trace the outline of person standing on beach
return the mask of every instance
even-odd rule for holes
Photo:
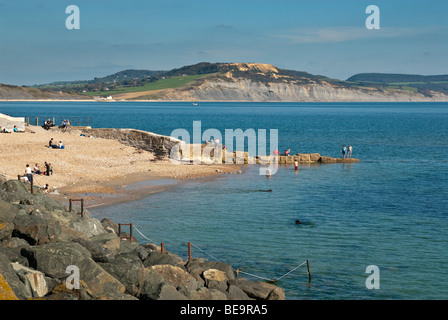
[[[47,176],[50,176],[50,165],[46,162],[45,161],[46,172],[45,172]]]
[[[27,178],[30,183],[33,183],[33,176],[32,171],[29,165],[30,164],[26,164],[25,174]]]

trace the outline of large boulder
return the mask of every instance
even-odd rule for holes
[[[11,262],[6,255],[0,252],[0,273],[5,281],[14,292],[18,299],[27,299],[32,297],[31,288],[24,284],[16,273],[12,266]],[[4,290],[8,289],[7,288],[4,282]]]
[[[54,242],[58,240],[58,237],[61,233],[61,228],[59,222],[56,220],[49,220],[45,218],[35,214],[31,215],[19,215],[15,217],[13,221],[14,225],[14,229],[12,235],[26,240],[30,245],[42,244],[50,242]]]
[[[204,281],[203,273],[207,270],[211,269],[215,269],[221,271],[226,275],[227,279],[235,279],[235,275],[233,269],[231,265],[221,262],[209,261],[205,261],[202,259],[192,259],[185,265],[186,269],[196,280],[205,282]]]
[[[9,284],[0,273],[0,300],[18,300],[18,298],[14,291]]]
[[[107,262],[113,261],[115,257],[113,252],[106,247],[101,245],[101,243],[91,241],[91,239],[78,238],[73,240],[73,242],[78,243],[88,250],[90,252],[92,259],[96,262],[109,263]]]
[[[0,199],[0,242],[7,239],[11,238],[14,227],[13,220],[18,213],[19,209],[15,206],[8,202],[4,201]]]
[[[285,300],[285,296],[284,289],[269,283],[264,282],[250,281],[243,279],[234,279],[229,281],[229,285],[233,285],[240,288],[243,292],[247,294],[247,296],[253,299],[260,300]]]
[[[141,298],[143,299],[158,300],[168,299],[168,293],[170,293],[170,299],[183,299],[187,297],[180,292],[174,293],[173,288],[177,291],[181,290],[186,291],[196,291],[201,285],[188,273],[184,270],[178,267],[170,265],[156,265],[146,269],[147,271],[144,284],[142,289]]]
[[[87,237],[92,237],[106,232],[103,227],[100,221],[94,218],[87,218],[79,221],[73,222],[72,226],[75,230],[80,232],[84,234]]]
[[[145,267],[149,267],[157,265],[165,265],[165,264],[179,267],[183,267],[183,260],[177,255],[167,252],[151,251],[144,261],[143,262]]]
[[[122,293],[125,291],[125,286],[108,273],[96,263],[92,259],[89,251],[78,243],[66,242],[59,242],[57,243],[50,243],[33,247],[28,251],[23,254],[29,259],[29,264],[33,269],[38,270],[46,274],[47,276],[61,280],[64,280],[71,274],[65,270],[70,266],[76,266],[79,270],[80,279],[84,281],[92,292],[96,295],[108,295],[109,292]]]
[[[24,284],[28,287],[31,288],[31,292],[33,297],[37,297],[39,298],[44,296],[50,291],[47,282],[45,275],[41,272],[35,270],[21,265],[21,264],[15,262],[11,264],[16,273]]]
[[[115,259],[107,263],[99,263],[100,266],[117,279],[126,287],[126,291],[127,293],[137,297],[140,296],[141,291],[144,284],[146,272],[142,262],[140,258],[136,255],[132,253],[123,253],[116,256]]]

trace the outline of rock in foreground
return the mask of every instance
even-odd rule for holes
[[[79,209],[75,208],[70,212],[67,208],[38,191],[31,195],[25,183],[13,180],[0,183],[0,299],[91,300],[263,300],[285,300],[284,290],[272,284],[236,279],[232,267],[226,263],[194,259],[187,261],[172,253],[161,252],[155,244],[139,244],[134,238],[132,242],[120,238],[116,232],[118,226],[108,219],[101,221],[94,218],[85,209],[83,215],[79,215]]]

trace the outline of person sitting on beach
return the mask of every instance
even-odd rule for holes
[[[60,149],[64,149],[65,148],[62,142],[60,140],[59,143],[58,148]]]
[[[14,126],[13,130],[14,132],[18,132],[18,130],[16,126]]]
[[[48,119],[45,119],[43,127],[45,130],[49,130],[52,125],[52,123],[50,119],[46,120]]]
[[[34,167],[33,173],[35,174],[39,174],[40,175],[42,173],[39,168],[39,165],[36,163]]]

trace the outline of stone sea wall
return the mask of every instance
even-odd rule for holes
[[[153,152],[157,155],[164,156],[169,156],[171,150],[177,143],[181,142],[180,140],[167,136],[157,134],[150,132],[134,129],[95,128],[97,129],[82,129],[83,134],[101,138],[117,140],[118,141],[125,145],[130,146],[148,151]]]
[[[21,117],[13,117],[3,114],[0,113],[0,130],[1,132],[4,128],[7,132],[12,132],[14,128],[15,125],[17,129],[22,132],[25,131],[25,118]]]
[[[33,299],[56,300],[285,300],[284,289],[269,283],[237,278],[232,266],[221,262],[210,261],[200,258],[184,261],[180,256],[167,252],[162,252],[157,245],[149,243],[140,244],[136,239],[132,241],[119,237],[117,223],[107,219],[100,221],[92,217],[90,212],[85,209],[81,216],[80,208],[74,206],[72,211],[42,192],[41,188],[35,187],[32,195],[30,191],[30,184],[14,180],[0,182],[0,300],[24,300]],[[73,266],[79,269],[79,288],[72,288],[66,283],[67,278],[72,278]]]

